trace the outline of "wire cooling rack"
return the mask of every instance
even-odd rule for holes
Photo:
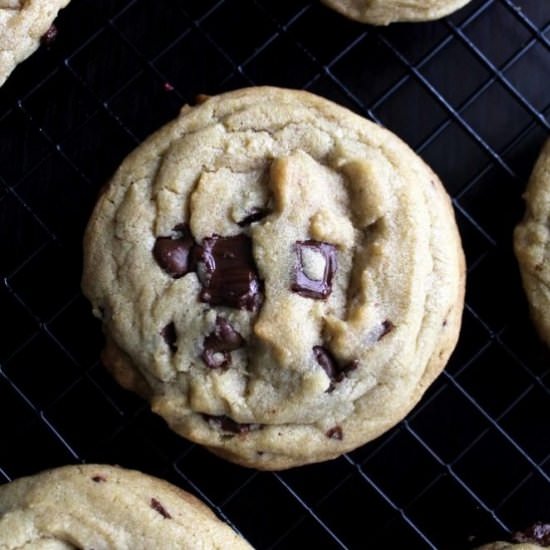
[[[550,89],[550,0],[473,0],[466,8],[439,22],[378,28],[351,22],[313,0],[74,0],[57,19],[58,36],[19,67],[0,91],[0,309],[3,318],[0,341],[0,482],[55,466],[82,461],[116,463],[161,476],[198,495],[260,549],[313,548],[377,548],[380,543],[398,548],[470,548],[541,520],[550,521],[549,355],[537,339],[530,324],[511,245],[513,227],[523,213],[521,195],[537,153],[549,131]],[[140,399],[120,389],[98,363],[102,336],[79,289],[82,232],[99,189],[128,152],[199,93],[212,94],[253,84],[269,84],[308,89],[381,123],[405,139],[438,172],[452,196],[468,261],[468,289],[461,340],[446,370],[407,419],[378,440],[334,461],[279,473],[260,473],[229,464],[172,434]]]

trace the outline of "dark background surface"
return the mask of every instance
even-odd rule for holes
[[[116,463],[169,479],[203,499],[260,549],[298,548],[303,540],[309,548],[372,548],[381,543],[403,548],[467,548],[550,517],[550,362],[529,321],[511,244],[513,228],[523,213],[521,195],[535,158],[549,130],[550,94],[550,0],[477,0],[444,21],[376,28],[351,22],[312,0],[73,0],[55,22],[60,33],[16,70],[0,92],[0,314],[0,482],[51,467],[82,461]],[[453,198],[468,263],[467,301],[460,343],[446,370],[407,419],[383,437],[335,461],[279,473],[260,473],[226,463],[171,433],[140,399],[120,389],[98,363],[102,333],[79,289],[82,233],[99,189],[130,150],[200,93],[212,94],[253,84],[270,84],[309,89],[382,123],[406,140],[439,173]]]

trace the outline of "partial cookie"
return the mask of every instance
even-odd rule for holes
[[[59,10],[66,6],[70,0],[0,0],[0,86],[3,84],[16,65],[32,54],[38,48],[41,39],[49,29]]]
[[[479,550],[540,550],[544,548],[550,547],[550,524],[537,522],[524,531],[517,532],[512,535],[513,542],[496,542],[485,545],[479,548]]]
[[[467,4],[471,0],[321,0],[328,6],[352,19],[375,25],[386,25],[393,22],[418,21],[427,21],[441,18],[457,10]]]
[[[75,548],[125,550],[154,549],[252,549],[249,545],[228,526],[217,518],[210,509],[192,495],[164,481],[139,472],[105,465],[83,465],[63,467],[16,480],[0,487],[0,546],[1,550],[30,549],[70,549]]]
[[[402,141],[388,131],[331,102],[305,92],[268,88],[251,88],[214,97],[197,106],[184,108],[180,116],[148,139],[127,158],[99,200],[86,231],[83,288],[103,326],[107,341],[102,360],[121,384],[149,398],[153,408],[176,432],[237,463],[262,469],[279,469],[333,458],[380,435],[404,417],[443,368],[457,340],[463,304],[464,259],[450,201],[437,177]]]
[[[516,227],[514,235],[514,247],[516,256],[518,260],[524,288],[527,296],[533,321],[541,338],[550,346],[550,139],[545,145],[535,166],[524,195],[526,206],[526,211],[522,222]]]

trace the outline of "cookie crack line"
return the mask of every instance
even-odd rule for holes
[[[183,109],[180,117],[150,137],[125,161],[98,202],[86,231],[83,289],[97,311],[105,309],[104,330],[108,338],[105,365],[123,385],[151,399],[152,407],[180,434],[238,463],[264,469],[277,469],[333,458],[378,436],[405,416],[443,367],[457,341],[463,302],[464,261],[450,200],[436,176],[405,144],[386,130],[334,104],[306,92],[267,88],[251,88],[209,98],[199,105]]]

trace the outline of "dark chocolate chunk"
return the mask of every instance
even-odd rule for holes
[[[207,366],[213,369],[227,367],[231,364],[231,356],[229,352],[237,349],[243,346],[244,340],[242,337],[224,317],[217,317],[216,322],[216,326],[214,332],[207,336],[204,341],[204,349],[202,357]]]
[[[389,333],[395,328],[394,324],[390,321],[389,320],[385,320],[382,324],[382,330],[378,338],[378,340],[380,340]]]
[[[97,483],[105,482],[108,480],[102,475],[96,475],[91,478],[92,480],[93,481]]]
[[[270,209],[262,208],[253,208],[247,216],[237,223],[240,227],[244,227],[262,219],[271,213]]]
[[[41,38],[40,41],[42,45],[48,46],[52,45],[56,38],[57,38],[58,32],[56,26],[52,24]]]
[[[347,374],[358,367],[360,361],[354,360],[342,366],[338,364],[338,363],[329,350],[321,346],[314,346],[313,351],[316,361],[323,369],[331,381],[331,383],[327,391],[329,393],[333,391],[335,387],[335,383],[341,382]]]
[[[545,547],[550,546],[550,524],[539,522],[537,522],[524,531],[514,533],[512,537],[512,541],[519,543],[530,543]]]
[[[222,237],[217,234],[203,240],[199,261],[204,269],[199,271],[203,288],[200,294],[201,301],[216,305],[220,305],[253,311],[259,307],[261,300],[261,284],[252,253],[252,240],[247,236],[242,234],[231,237]]]
[[[161,334],[166,343],[170,349],[173,353],[177,351],[177,335],[175,325],[172,321],[162,329]]]
[[[215,416],[203,414],[203,417],[212,425],[219,429],[236,434],[243,434],[260,429],[262,427],[260,424],[246,423],[238,423],[226,415]]]
[[[332,293],[332,278],[337,268],[336,251],[336,247],[328,243],[312,240],[306,241],[297,241],[295,245],[296,261],[294,275],[294,281],[292,284],[291,289],[302,296],[314,299],[325,299]],[[309,249],[323,256],[325,264],[322,279],[318,280],[310,279],[306,274],[304,270],[304,261],[303,254],[305,249]]]
[[[194,270],[191,253],[195,243],[186,225],[180,224],[174,228],[175,236],[171,237],[157,237],[153,250],[153,255],[159,266],[172,277],[177,279]]]
[[[343,432],[341,427],[339,426],[335,426],[327,431],[325,435],[329,438],[331,439],[342,440],[343,438]]]
[[[317,362],[323,369],[327,375],[331,380],[335,380],[338,374],[338,367],[336,361],[330,352],[321,346],[314,346],[313,351]]]
[[[158,500],[154,498],[151,498],[150,504],[153,509],[166,519],[171,519],[172,517]]]

